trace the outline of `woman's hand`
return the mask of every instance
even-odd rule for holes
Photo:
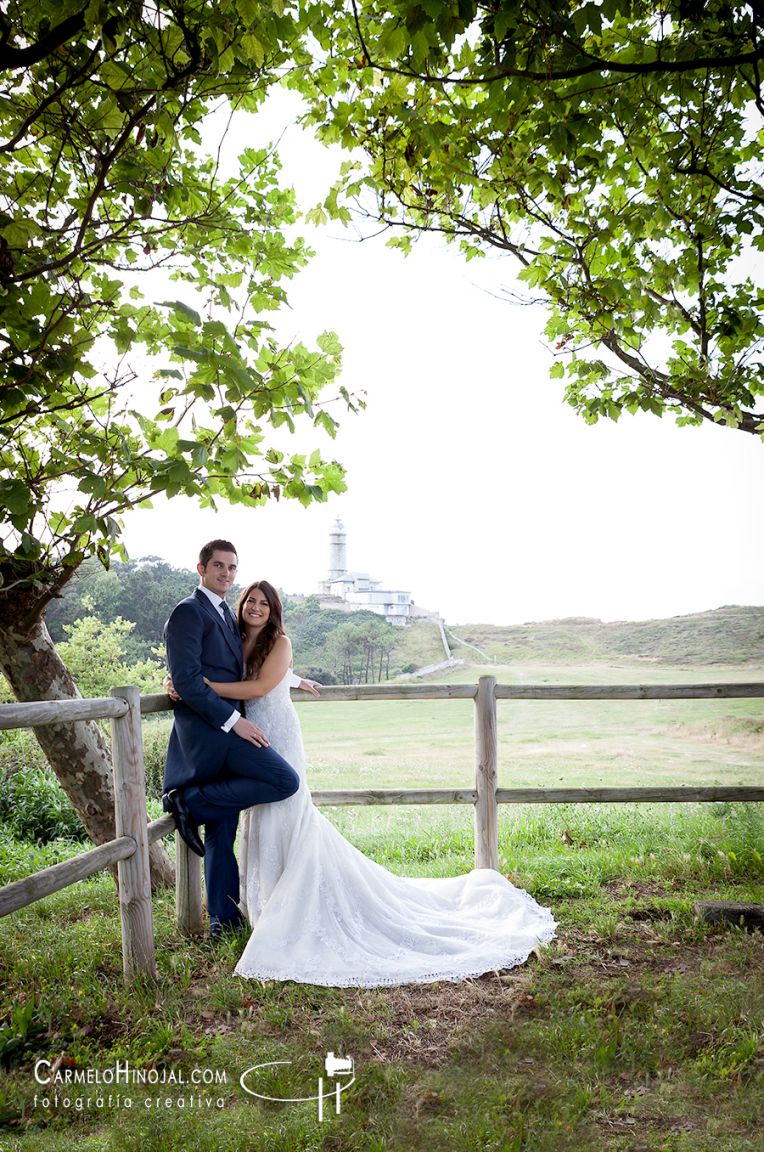
[[[299,685],[297,686],[299,689],[310,693],[316,697],[320,697],[320,692],[317,690],[322,687],[320,683],[312,680],[301,679]]]
[[[181,696],[175,690],[171,676],[168,674],[164,677],[163,686],[166,693],[173,701],[177,702],[181,700]]]

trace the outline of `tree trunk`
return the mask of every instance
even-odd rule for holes
[[[71,801],[94,844],[103,843],[115,837],[113,781],[110,750],[102,730],[95,721],[43,725],[34,729],[35,736],[65,792]],[[6,616],[5,626],[0,629],[0,666],[19,702],[79,698],[80,694],[71,675],[59,656],[43,621],[39,621],[27,627],[8,625]],[[174,866],[162,843],[158,841],[151,846],[152,884],[174,884]]]

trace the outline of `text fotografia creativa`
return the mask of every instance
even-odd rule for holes
[[[37,1083],[44,1086],[54,1085],[63,1087],[78,1086],[150,1086],[195,1085],[199,1086],[224,1085],[228,1083],[228,1076],[225,1070],[202,1068],[194,1068],[188,1071],[168,1068],[148,1068],[131,1066],[128,1062],[117,1061],[113,1066],[102,1068],[59,1067],[54,1061],[39,1059],[34,1066],[34,1078]]]
[[[223,1110],[227,1105],[226,1097],[221,1096],[213,1097],[197,1095],[179,1096],[148,1096],[142,1099],[138,1099],[123,1093],[105,1093],[100,1089],[96,1089],[95,1095],[67,1095],[65,1089],[60,1089],[46,1096],[35,1094],[32,1104],[34,1109],[73,1111],[79,1112],[120,1109],[129,1110],[135,1107],[142,1107],[148,1111],[174,1110],[179,1111]]]

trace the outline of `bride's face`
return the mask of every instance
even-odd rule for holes
[[[264,593],[259,589],[253,589],[247,597],[242,606],[242,616],[244,624],[249,628],[262,628],[268,621],[270,614],[270,606]]]

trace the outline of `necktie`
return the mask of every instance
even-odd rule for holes
[[[238,635],[238,629],[233,614],[231,610],[225,601],[221,601],[221,605],[224,619],[229,628],[236,634]]]

